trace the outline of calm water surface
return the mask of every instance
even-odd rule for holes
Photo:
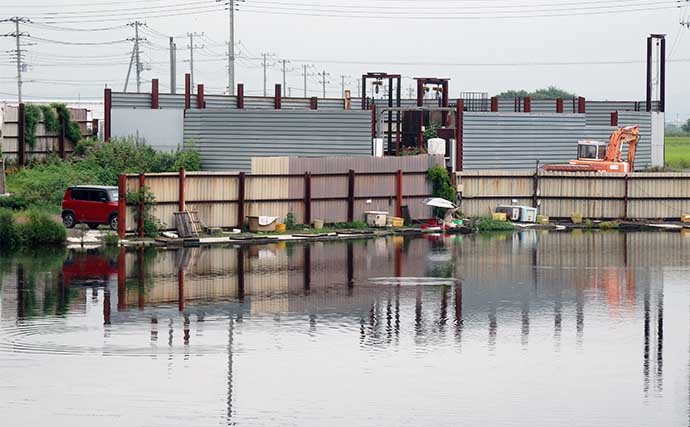
[[[674,233],[532,233],[462,237],[386,238],[362,241],[159,251],[72,251],[4,256],[0,259],[0,419],[3,426],[52,425],[56,426],[259,425],[669,426],[689,425],[690,235]]]

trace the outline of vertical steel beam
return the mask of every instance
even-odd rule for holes
[[[95,118],[92,119],[91,131],[91,135],[97,139],[98,139],[99,133],[99,119]]]
[[[564,111],[564,103],[563,98],[560,98],[560,97],[556,99],[556,113],[563,113]]]
[[[304,199],[303,203],[304,205],[304,224],[308,225],[311,224],[311,175],[309,172],[305,172],[304,177]]]
[[[497,96],[495,96],[491,98],[491,112],[498,112],[499,110],[499,100]]]
[[[610,125],[616,127],[618,126],[619,119],[619,115],[617,111],[613,111],[615,112],[611,112],[610,117]]]
[[[244,84],[238,84],[237,87],[237,108],[240,109],[244,109]]]
[[[317,110],[318,108],[318,98],[316,97],[311,97],[310,100],[310,109],[313,110]]]
[[[418,79],[417,82],[417,105],[418,107],[422,107],[424,103],[424,83],[422,79]]]
[[[578,113],[581,114],[585,114],[586,112],[586,99],[583,97],[578,97]]]
[[[126,176],[122,174],[118,176],[118,237],[123,240],[126,236],[126,199],[127,191]]]
[[[650,35],[647,39],[646,71],[646,111],[649,112],[652,110],[652,106],[653,76],[652,70],[653,64],[652,65],[653,60],[652,56],[653,52],[653,39]]]
[[[464,102],[462,99],[458,99],[456,103],[456,171],[463,171],[463,122]]]
[[[200,109],[205,109],[204,87],[204,85],[202,84],[198,84],[197,89],[197,107]]]
[[[185,272],[183,267],[181,263],[178,272],[178,311],[183,312],[185,308],[185,301],[184,286]]]
[[[141,196],[139,204],[138,233],[138,237],[143,238],[144,236],[145,203],[143,195]],[[143,193],[145,186],[145,174],[140,172],[139,177],[139,190]]]
[[[398,170],[396,174],[396,217],[402,217],[403,193],[403,174],[402,170]]]
[[[127,306],[126,279],[126,254],[124,246],[121,246],[119,249],[117,261],[118,267],[118,300],[117,305],[118,311],[124,311]]]
[[[660,82],[659,95],[659,112],[665,112],[666,82],[666,41],[665,37],[662,37],[660,43],[660,52],[659,56],[660,66],[660,74],[659,78]]]
[[[185,75],[185,87],[184,100],[185,110],[191,109],[191,76],[188,72]]]
[[[281,109],[282,107],[282,89],[281,84],[275,84],[274,95],[274,109]]]
[[[237,226],[240,230],[244,230],[245,220],[245,186],[246,176],[244,172],[240,172],[238,178],[238,197],[237,220]]]
[[[524,100],[524,109],[523,109],[525,113],[530,113],[531,111],[531,97],[525,97]]]
[[[152,110],[153,109],[159,109],[159,80],[157,79],[152,79],[151,105]]]
[[[112,99],[112,93],[111,89],[106,88],[104,91],[104,141],[107,142],[111,139],[111,123],[112,117],[111,119]]]
[[[348,208],[347,219],[350,223],[354,221],[354,212],[355,190],[355,170],[350,169],[348,173]]]
[[[237,249],[237,271],[238,293],[238,298],[240,302],[244,302],[245,294],[245,269],[244,265],[245,253],[244,255],[245,250],[242,246]]]
[[[185,211],[186,207],[185,187],[186,175],[186,171],[184,167],[180,167],[179,172],[178,179],[179,177],[178,185],[179,189],[178,196],[178,210],[181,212]]]

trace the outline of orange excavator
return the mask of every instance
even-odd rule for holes
[[[578,142],[578,158],[570,161],[566,164],[545,165],[543,170],[550,171],[563,171],[574,172],[587,171],[610,172],[625,173],[634,171],[634,166],[636,150],[639,139],[639,126],[627,126],[619,129],[613,132],[608,143],[587,140]],[[624,144],[628,144],[628,153],[627,160],[622,160],[622,148]]]

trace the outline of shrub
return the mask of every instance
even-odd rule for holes
[[[74,149],[74,154],[81,157],[85,156],[88,153],[98,144],[98,140],[91,138],[81,139],[75,146]]]
[[[18,226],[19,239],[24,246],[34,247],[56,245],[63,243],[66,238],[66,230],[64,226],[56,221],[48,214],[35,211],[28,213],[28,221]]]
[[[497,221],[490,217],[483,217],[479,219],[477,224],[477,228],[480,232],[491,231],[510,231],[514,230],[514,226],[511,222]]]
[[[109,233],[104,236],[103,241],[104,245],[110,247],[119,245],[119,238],[116,234],[112,233]]]
[[[37,106],[32,104],[28,104],[25,106],[24,125],[24,131],[25,141],[30,147],[34,147],[37,141],[35,133],[38,123],[40,122],[41,112],[40,108]]]
[[[364,221],[358,220],[359,221],[355,221],[348,223],[338,223],[334,224],[334,228],[339,229],[364,229],[368,228],[368,224]]]
[[[620,228],[620,224],[615,222],[604,221],[599,224],[599,228],[602,230],[613,230],[618,229]]]
[[[11,210],[21,210],[26,209],[27,205],[28,205],[26,201],[23,197],[15,195],[8,196],[0,196],[0,208],[10,209]]]
[[[145,237],[158,237],[162,225],[158,219],[152,214],[152,210],[155,206],[156,202],[154,196],[148,187],[145,186],[135,191],[128,192],[126,196],[127,203],[134,206],[134,219],[136,224],[139,224],[143,214],[143,233]],[[143,213],[141,207],[142,201],[144,206]]]
[[[297,228],[296,220],[294,214],[290,211],[286,216],[284,223],[286,225],[286,229],[289,230],[293,230]]]
[[[435,165],[428,170],[427,179],[432,183],[432,195],[435,197],[440,197],[455,203],[457,197],[455,188],[452,186],[448,172],[443,166]]]
[[[7,209],[0,209],[0,249],[10,249],[16,247],[19,242],[19,237],[16,224],[12,212]]]

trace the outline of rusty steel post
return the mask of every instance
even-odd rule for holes
[[[144,237],[145,215],[145,203],[143,195],[144,190],[145,186],[145,174],[140,172],[139,177],[139,181],[140,199],[138,209],[139,207],[138,230],[138,235],[141,239]]]
[[[462,99],[458,99],[456,103],[456,171],[463,171],[463,122],[464,102]]]
[[[104,141],[106,142],[110,140],[111,136],[111,125],[112,117],[111,119],[112,99],[112,93],[111,89],[105,89],[104,92]]]
[[[178,311],[183,312],[185,308],[184,284],[185,273],[184,269],[181,265],[178,270]]]
[[[185,74],[184,102],[185,110],[191,109],[191,75],[188,73]]]
[[[616,127],[618,126],[619,116],[617,111],[613,111],[615,112],[611,112],[610,117],[610,125]]]
[[[653,86],[653,63],[653,40],[652,36],[647,38],[646,71],[646,111],[651,112],[652,108]]]
[[[282,89],[281,84],[275,84],[274,95],[274,109],[281,109],[282,107]]]
[[[304,177],[304,224],[308,225],[311,224],[311,175],[309,172],[305,172]]]
[[[237,250],[237,272],[238,294],[238,298],[240,302],[244,302],[245,294],[245,284],[244,251],[244,247],[239,247]]]
[[[197,89],[197,108],[201,109],[205,109],[206,105],[205,103],[204,92],[204,85],[202,84],[198,84]]]
[[[127,191],[126,176],[122,174],[118,176],[118,237],[123,240],[126,236],[126,201]]]
[[[586,99],[583,97],[578,97],[578,113],[581,114],[585,114],[586,112]]]
[[[318,98],[316,97],[311,97],[310,100],[310,109],[313,110],[317,110],[318,108]]]
[[[350,223],[354,221],[354,212],[355,190],[355,170],[350,169],[348,173],[348,209],[347,218]]]
[[[564,111],[564,103],[563,98],[560,98],[560,97],[556,99],[556,113],[563,113]]]
[[[498,112],[499,110],[499,100],[497,96],[495,96],[491,98],[491,112]]]
[[[179,188],[178,201],[178,208],[181,213],[186,210],[185,190],[186,178],[186,171],[184,167],[179,168],[179,179],[178,184]]]
[[[531,111],[531,97],[525,97],[524,100],[524,107],[523,109],[525,113],[530,113]]]
[[[237,108],[240,109],[244,109],[244,84],[240,83],[237,86]]]
[[[244,172],[240,172],[238,178],[238,197],[237,220],[237,226],[242,230],[244,229],[245,221],[245,186],[246,176]]]
[[[396,217],[402,217],[403,192],[403,174],[402,170],[398,170],[396,176]]]
[[[151,105],[151,109],[159,109],[159,79],[152,79]]]

